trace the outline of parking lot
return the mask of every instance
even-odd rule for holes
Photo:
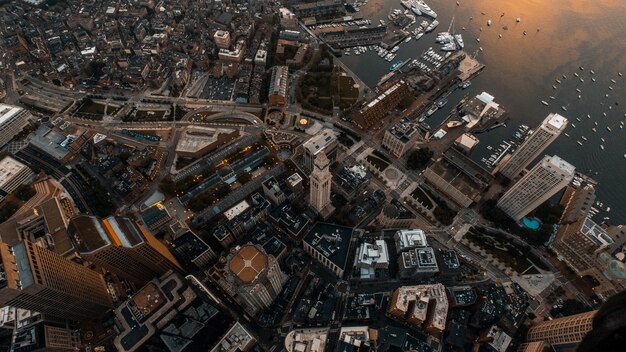
[[[235,81],[225,76],[219,77],[221,78],[208,77],[205,85],[200,97],[204,99],[219,100],[231,100],[232,92],[234,87]]]

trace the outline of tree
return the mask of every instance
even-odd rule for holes
[[[407,158],[407,168],[414,170],[420,170],[426,167],[426,166],[431,159],[434,154],[434,152],[425,146],[424,148],[419,148],[410,152]]]

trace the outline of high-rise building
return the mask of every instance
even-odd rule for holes
[[[542,160],[508,190],[500,199],[497,204],[504,212],[516,221],[520,220],[526,215],[550,198],[570,183],[574,177],[575,167],[559,157],[546,155]]]
[[[331,203],[330,197],[331,193],[332,175],[329,169],[330,161],[323,152],[316,157],[314,164],[314,169],[310,177],[310,196],[309,201],[312,208],[318,213],[322,213]]]
[[[337,134],[333,129],[326,128],[321,131],[310,139],[303,143],[303,164],[306,169],[313,172],[314,166],[314,161],[317,155],[323,152],[329,160],[334,161],[338,144]]]
[[[0,241],[0,259],[2,266],[0,278],[0,305],[8,305],[24,309],[50,314],[54,316],[82,319],[91,319],[102,315],[112,307],[112,300],[107,290],[106,284],[102,276],[95,271],[71,261],[51,251],[36,245],[28,241],[24,241],[11,247]]]
[[[14,191],[22,185],[29,182],[33,179],[34,175],[33,171],[29,167],[9,156],[7,156],[0,161],[0,202],[4,197],[5,195]]]
[[[530,328],[527,335],[526,343],[530,343],[542,341],[552,346],[553,350],[562,352],[569,351],[575,351],[578,345],[589,331],[591,331],[592,327],[593,318],[597,311],[592,311],[583,313],[542,322]]]
[[[0,148],[6,144],[28,124],[31,114],[26,110],[20,107],[0,104]]]
[[[219,49],[227,49],[229,48],[231,39],[230,34],[228,31],[221,30],[217,30],[213,36],[215,43]]]
[[[210,276],[250,314],[254,316],[262,310],[270,307],[281,291],[287,279],[287,275],[283,273],[275,257],[266,253],[262,246],[251,244],[247,244],[243,246],[234,248],[227,257],[224,264],[219,264],[211,269]]]
[[[127,218],[111,217],[101,220],[93,216],[80,215],[70,220],[68,231],[70,237],[83,258],[110,271],[123,278],[131,281],[139,287],[156,277],[160,276],[172,269],[180,268],[179,264],[167,247],[156,239],[151,232],[142,226]]]
[[[268,96],[268,100],[270,105],[284,105],[287,103],[286,99],[288,86],[289,72],[287,66],[274,66],[272,69],[272,73],[270,83]]]
[[[500,168],[500,173],[509,179],[513,180],[557,138],[565,129],[568,123],[568,119],[556,113],[550,113],[541,124],[520,146],[511,156],[505,164]]]

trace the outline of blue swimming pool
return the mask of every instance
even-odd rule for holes
[[[530,219],[526,217],[524,217],[522,221],[523,225],[528,228],[533,230],[537,230],[540,226],[541,222],[538,219],[534,218]]]

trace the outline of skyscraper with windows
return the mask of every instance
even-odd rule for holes
[[[112,216],[101,220],[94,216],[80,215],[70,220],[68,232],[75,246],[83,258],[112,272],[122,278],[129,280],[139,287],[144,285],[153,278],[158,277],[170,270],[180,268],[179,263],[165,245],[158,241],[150,231],[130,219]]]
[[[542,160],[508,190],[500,199],[497,204],[503,211],[516,221],[518,221],[522,218],[554,195],[568,184],[574,178],[575,167],[559,157],[546,155]]]
[[[592,328],[593,318],[598,311],[592,311],[542,322],[529,329],[527,336],[526,345],[530,345],[537,342],[542,342],[551,346],[554,351],[576,351],[576,348],[585,336]]]
[[[544,120],[538,128],[533,131],[533,132],[511,156],[505,164],[500,168],[500,173],[509,179],[513,180],[557,138],[567,127],[568,119],[556,113],[550,113]]]
[[[332,181],[332,175],[329,169],[330,161],[323,152],[317,155],[314,161],[314,169],[310,177],[310,205],[317,213],[321,213],[331,202],[330,198]]]
[[[0,241],[0,304],[49,314],[54,316],[78,319],[91,319],[101,316],[112,307],[112,300],[103,277],[95,271],[67,259],[49,250],[25,240],[11,247]]]

